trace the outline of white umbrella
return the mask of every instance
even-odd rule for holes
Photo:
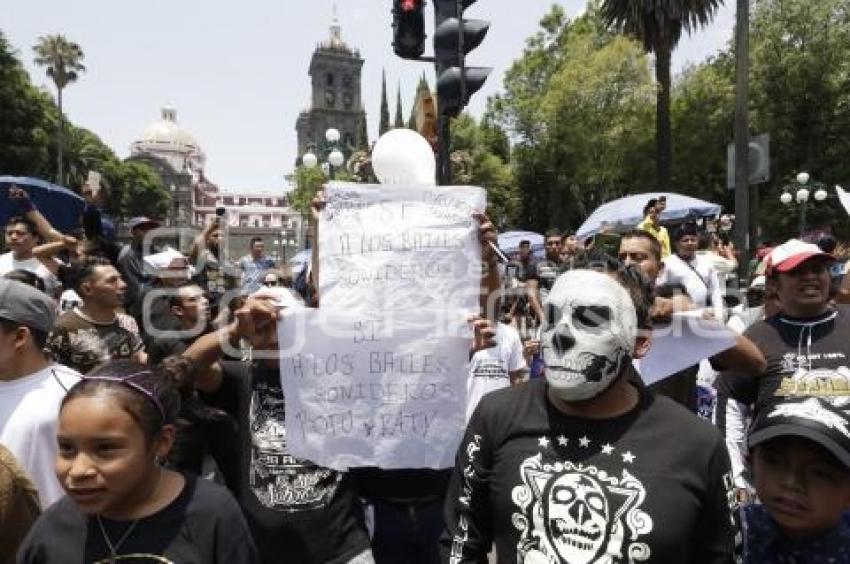
[[[650,199],[666,196],[667,205],[659,220],[663,222],[693,217],[718,216],[721,212],[721,205],[678,194],[657,192],[638,194],[625,197],[609,202],[598,207],[581,226],[577,232],[578,238],[582,240],[592,236],[608,227],[617,231],[622,231],[633,227],[644,219],[643,208]]]

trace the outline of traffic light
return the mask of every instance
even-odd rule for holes
[[[400,57],[407,59],[417,59],[424,53],[425,45],[425,31],[423,9],[425,0],[394,0],[393,11],[393,19],[394,37],[393,44],[394,52]]]
[[[466,67],[465,56],[481,44],[490,26],[488,21],[463,19],[463,11],[477,0],[434,0],[435,10],[435,20],[434,45],[439,110],[443,115],[457,116],[468,103],[471,96],[482,87],[492,69],[483,67]]]

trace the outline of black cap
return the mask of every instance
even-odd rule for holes
[[[752,449],[757,445],[779,436],[796,436],[811,440],[828,450],[843,464],[850,469],[850,415],[818,397],[806,397],[785,399],[762,408],[751,426],[748,438],[748,448]]]

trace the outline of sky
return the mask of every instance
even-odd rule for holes
[[[37,85],[54,90],[43,69],[34,66],[31,46],[43,35],[61,33],[83,48],[87,70],[77,82],[66,89],[63,98],[66,113],[75,124],[92,130],[121,157],[129,156],[129,146],[147,126],[158,120],[163,105],[176,107],[178,123],[198,140],[207,157],[206,175],[224,191],[283,191],[297,155],[295,124],[298,113],[309,106],[310,86],[307,70],[314,47],[329,36],[334,0],[246,0],[239,2],[216,0],[149,0],[142,2],[103,0],[5,0],[0,26]],[[365,61],[362,77],[363,98],[372,141],[377,135],[382,70],[387,72],[391,116],[395,110],[396,88],[401,85],[405,120],[409,113],[415,86],[424,70],[433,87],[433,65],[400,59],[392,53],[391,0],[337,0],[343,41],[359,50]],[[484,111],[487,97],[500,91],[504,72],[521,55],[525,39],[537,31],[539,20],[551,8],[552,0],[480,0],[465,11],[466,17],[490,20],[491,28],[483,44],[469,55],[468,66],[490,66],[494,69],[483,88],[474,95],[468,109],[476,117]],[[682,40],[673,57],[674,73],[689,63],[697,63],[724,47],[731,37],[734,21],[734,2],[727,0],[710,27]],[[583,12],[586,0],[558,0],[571,19]],[[429,54],[433,7],[426,6]]]

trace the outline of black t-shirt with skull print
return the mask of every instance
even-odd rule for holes
[[[718,430],[673,402],[640,389],[640,401],[632,411],[613,419],[597,420],[569,417],[556,410],[547,399],[547,384],[543,378],[518,387],[496,391],[484,397],[470,421],[460,447],[446,505],[447,531],[441,539],[445,563],[483,562],[494,542],[500,563],[540,564],[625,563],[643,561],[674,564],[734,562],[736,550],[734,515],[735,506],[728,455]],[[640,378],[634,373],[625,376],[634,381]]]
[[[240,460],[239,487],[235,494],[242,507],[262,561],[267,562],[283,561],[304,564],[340,564],[369,549],[369,541],[363,518],[363,513],[349,476],[292,456],[287,449],[285,419],[285,404],[278,370],[255,363],[223,361],[223,383],[215,394],[202,394],[205,401],[227,411],[238,420],[241,441],[233,445],[233,455]]]
[[[850,306],[840,305],[815,318],[797,319],[781,314],[755,324],[745,332],[745,336],[754,342],[764,354],[767,361],[767,368],[764,373],[756,375],[731,372],[723,372],[715,384],[720,395],[730,397],[746,405],[754,405],[756,409],[767,403],[775,401],[776,397],[819,396],[846,410],[850,410]]]

